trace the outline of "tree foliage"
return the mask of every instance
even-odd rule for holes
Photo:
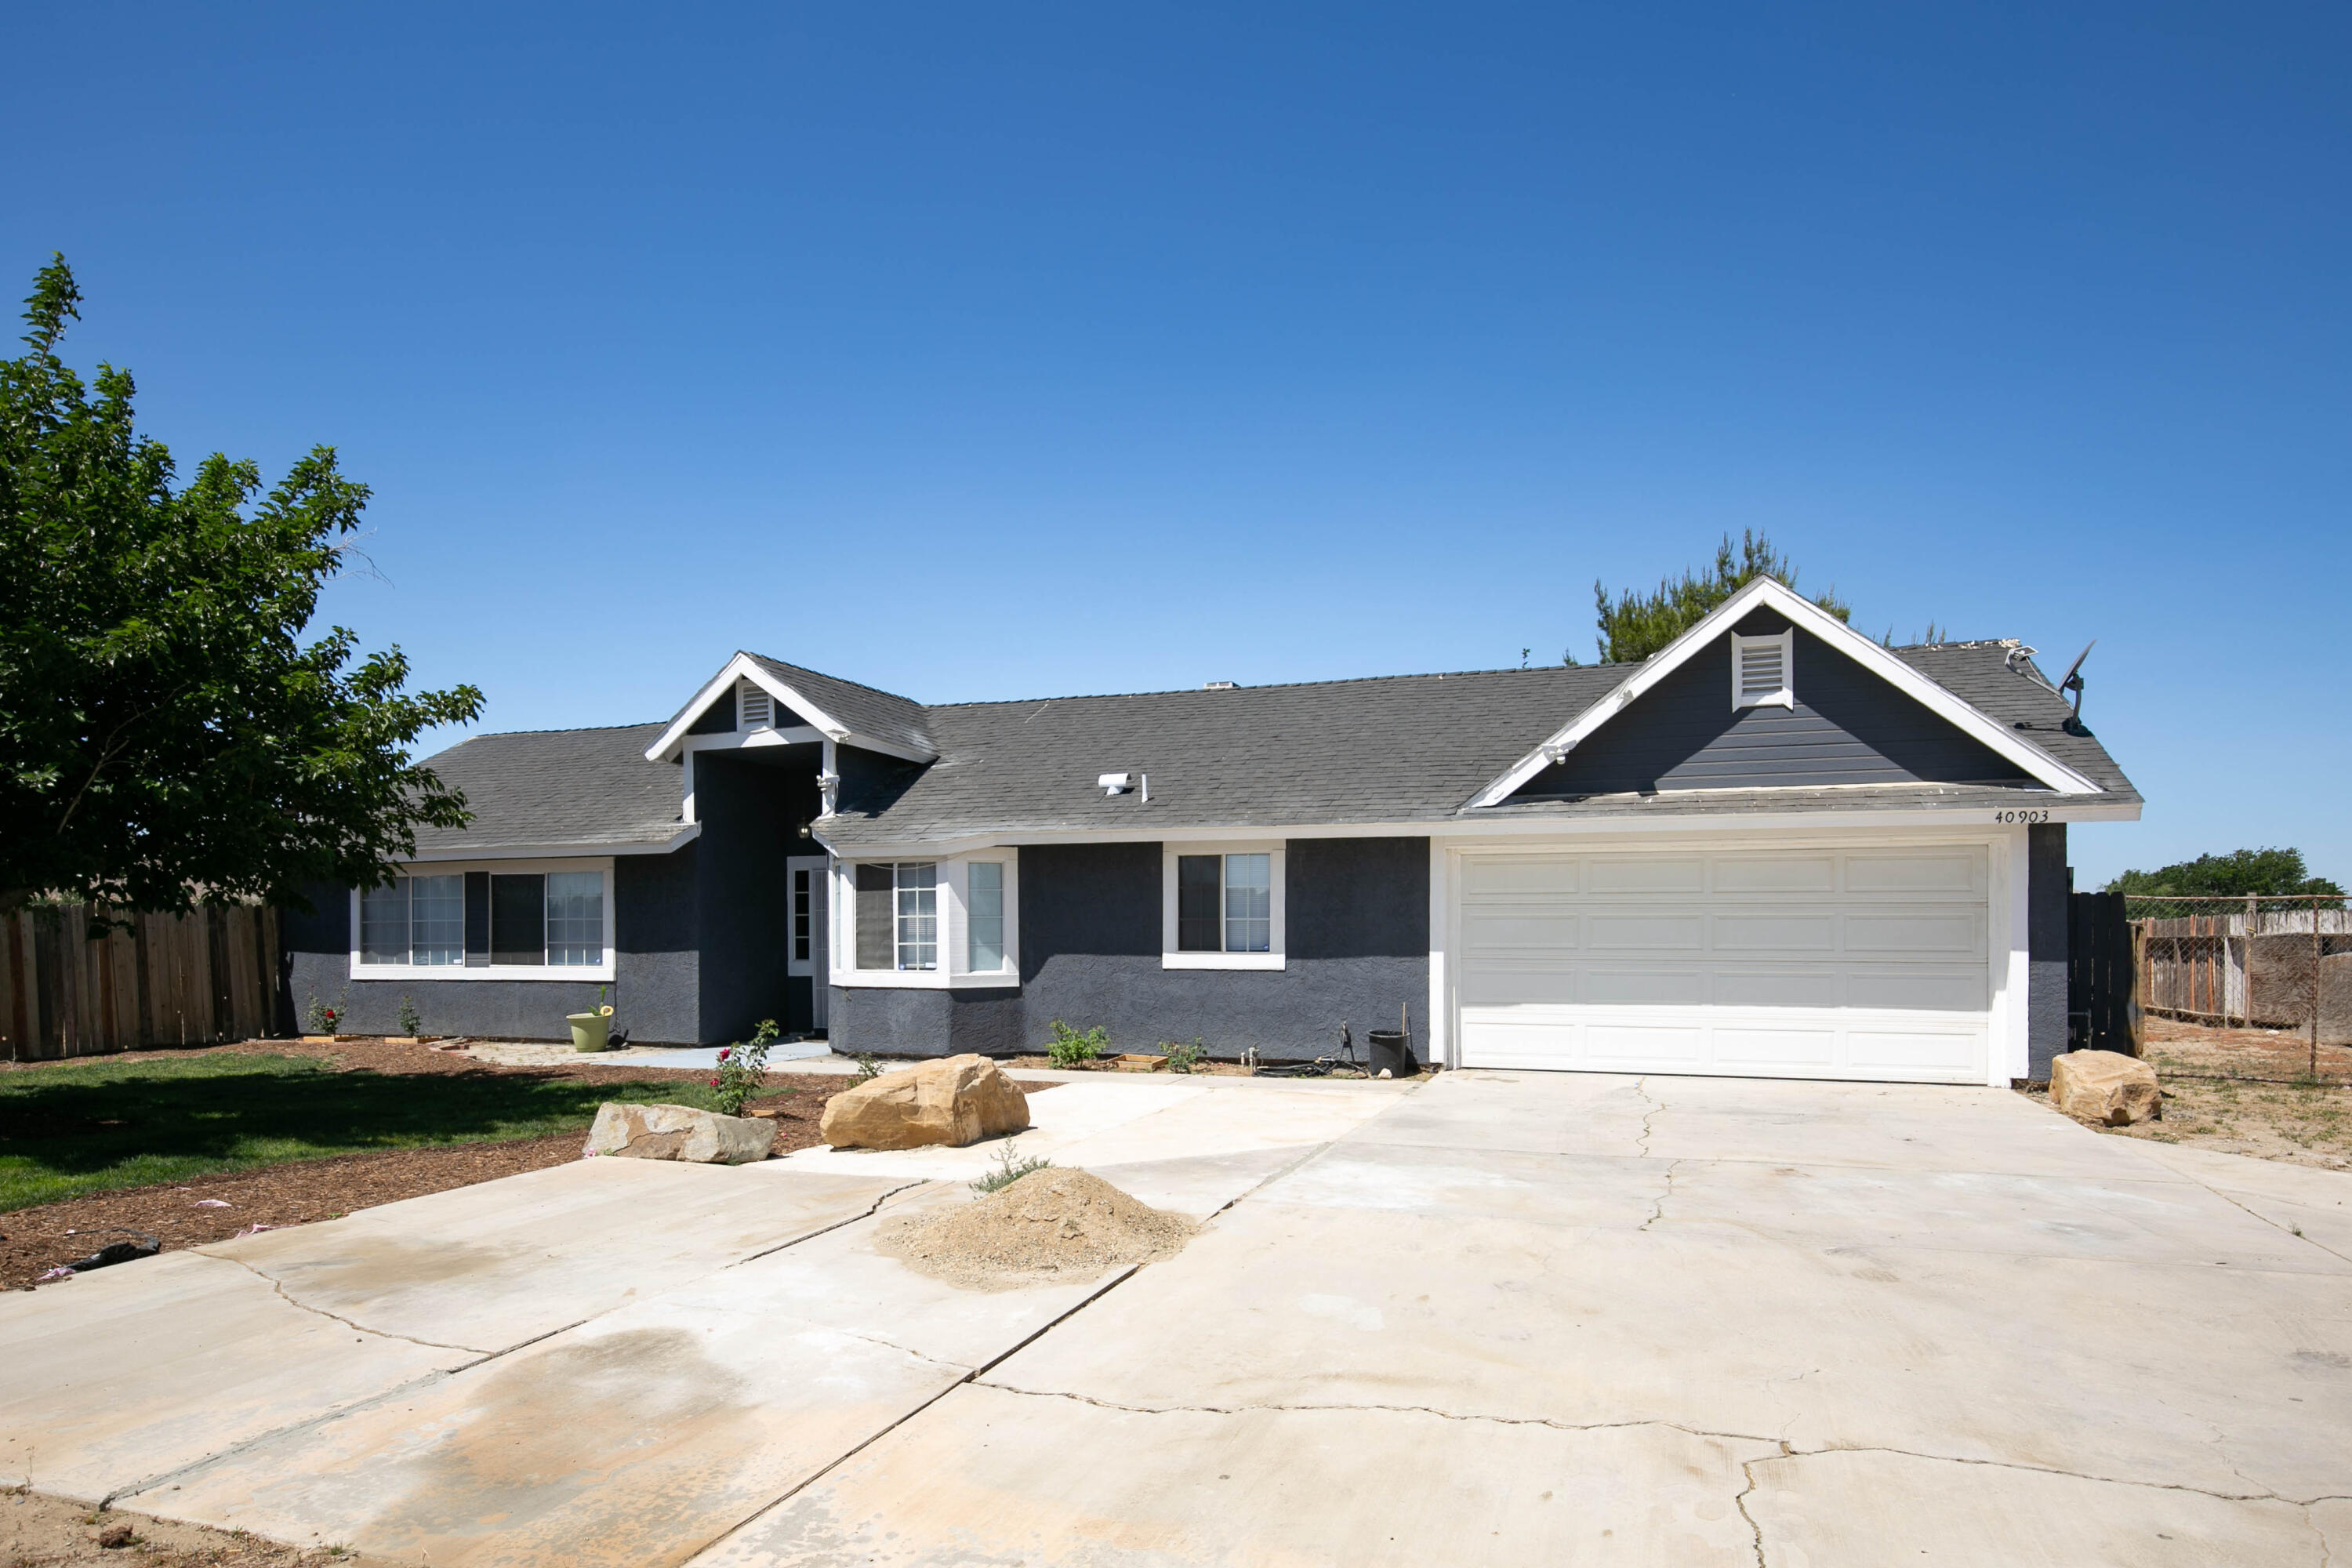
[[[1594,583],[1601,663],[1639,662],[1664,647],[1756,577],[1769,576],[1794,589],[1798,569],[1774,548],[1767,536],[1745,530],[1737,552],[1727,534],[1722,540],[1710,569],[1664,579],[1654,593],[1621,592],[1613,600],[1603,584]],[[1850,610],[1832,591],[1815,597],[1813,603],[1842,621],[1849,619]],[[1571,652],[1564,662],[1576,663]]]
[[[2342,897],[2344,889],[2332,880],[2309,875],[2303,852],[2296,848],[2240,849],[2225,855],[2208,854],[2148,871],[2126,870],[2108,884],[2107,890],[2142,896],[2200,897],[2283,896],[2303,894]]]
[[[375,885],[414,851],[416,826],[460,826],[469,818],[461,795],[408,759],[406,746],[429,727],[475,720],[483,699],[473,686],[408,694],[408,665],[397,647],[358,658],[355,634],[341,626],[302,643],[322,584],[341,572],[369,489],[340,473],[332,447],[316,447],[265,493],[257,464],[213,454],[182,487],[166,447],[134,431],[132,376],[103,363],[89,386],[58,356],[68,320],[79,318],[80,292],[61,256],[41,269],[26,306],[26,354],[0,363],[0,909],[51,894],[130,910],[183,911],[197,898],[252,898],[300,905],[305,884]]]

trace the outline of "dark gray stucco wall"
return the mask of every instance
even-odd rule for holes
[[[315,911],[281,910],[281,965],[286,1000],[278,1026],[289,1034],[299,1027],[310,996],[344,1011],[343,1033],[396,1033],[402,997],[413,1000],[427,1033],[549,1039],[566,1038],[564,1016],[595,1005],[601,982],[564,980],[353,981],[350,976],[350,900],[345,889],[320,887],[310,890]],[[698,1039],[698,951],[694,891],[697,846],[690,844],[668,855],[616,856],[614,871],[615,979],[610,991],[618,1023],[636,1040],[688,1044]]]
[[[2062,824],[2029,826],[2028,1015],[2029,1079],[2046,1081],[2053,1058],[2067,1048],[2071,875],[2067,861],[2067,828]]]
[[[835,988],[831,994],[834,1048],[890,1055],[1004,1054],[1042,1048],[1055,1018],[1081,1029],[1106,1026],[1116,1048],[1149,1051],[1160,1042],[1202,1040],[1213,1055],[1227,1058],[1251,1046],[1271,1058],[1304,1058],[1331,1051],[1343,1021],[1357,1032],[1395,1026],[1409,1005],[1424,1058],[1428,984],[1428,839],[1408,838],[1291,839],[1286,858],[1286,962],[1283,971],[1170,971],[1160,968],[1161,846],[1147,843],[1024,847],[1019,858],[1021,989],[952,992]]]
[[[1794,708],[1731,709],[1730,640],[1718,638],[1522,789],[1517,799],[1663,790],[1934,782],[2021,782],[2028,775],[1846,656],[1800,629],[1792,641]],[[1744,635],[1769,635],[1788,628],[1790,622],[1774,612],[1757,611],[1735,628]]]

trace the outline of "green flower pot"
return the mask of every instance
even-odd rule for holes
[[[591,1011],[567,1016],[575,1052],[603,1052],[608,1048],[609,1012]]]

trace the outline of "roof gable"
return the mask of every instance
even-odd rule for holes
[[[1559,768],[1578,748],[1654,691],[1675,680],[1689,663],[1725,643],[1730,633],[1751,616],[1767,611],[1809,637],[1808,647],[1842,656],[2025,775],[2063,795],[2089,795],[2102,792],[2090,779],[1981,710],[1773,579],[1758,578],[1748,584],[1490,783],[1469,802],[1473,808],[1502,805],[1551,769]],[[1730,692],[1727,668],[1721,690],[1727,709]],[[1649,703],[1643,711],[1654,713],[1661,705]],[[1685,783],[1681,788],[1707,787]]]
[[[667,760],[677,754],[687,735],[715,727],[704,721],[722,700],[730,701],[739,681],[749,680],[827,740],[854,745],[907,761],[928,763],[939,754],[929,740],[926,710],[910,700],[751,652],[740,651],[691,698],[644,753],[649,761]]]

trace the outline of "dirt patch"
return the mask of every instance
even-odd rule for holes
[[[2212,1027],[2151,1016],[2143,1020],[2143,1050],[2160,1076],[2195,1075],[2245,1079],[2307,1080],[2312,1075],[2314,1055],[2308,1032],[2250,1028]],[[2317,1079],[2338,1084],[2352,1083],[2352,1047],[2322,1042],[2316,1052]]]
[[[11,1488],[0,1495],[0,1561],[14,1568],[47,1568],[51,1565],[109,1563],[122,1568],[209,1568],[215,1564],[235,1564],[241,1568],[391,1568],[387,1561],[327,1546],[304,1549],[284,1545],[240,1531],[226,1531],[120,1510],[94,1511],[83,1505]],[[112,1547],[100,1544],[101,1537],[122,1543]]]
[[[185,1183],[100,1193],[0,1215],[0,1288],[26,1288],[43,1273],[138,1230],[157,1237],[168,1251],[221,1240],[259,1226],[272,1229],[336,1217],[362,1208],[531,1171],[581,1158],[586,1126],[538,1138],[337,1156],[194,1178]],[[777,1078],[747,1111],[777,1122],[776,1154],[815,1144],[825,1099],[843,1087],[837,1077]]]
[[[2159,1067],[2158,1079],[2165,1096],[2161,1120],[2115,1128],[2074,1117],[2079,1123],[2103,1133],[2184,1145],[2338,1171],[2352,1171],[2352,1087],[2261,1082],[2167,1076]],[[2023,1091],[2047,1105],[2047,1086],[2033,1086]]]
[[[1020,1056],[1002,1060],[999,1065],[1007,1068],[1029,1070],[1066,1070],[1105,1072],[1160,1072],[1166,1076],[1163,1058],[1116,1057],[1097,1059],[1069,1068],[1057,1068],[1048,1056],[1038,1054]],[[1195,1065],[1192,1070],[1194,1075],[1249,1077],[1253,1070],[1236,1062],[1203,1061]]]
[[[1177,1253],[1199,1228],[1193,1220],[1149,1207],[1088,1172],[1051,1168],[1036,1171],[975,1202],[886,1222],[876,1240],[880,1249],[921,1272],[965,1289],[990,1290],[1089,1278],[1120,1267],[1152,1262]]]

